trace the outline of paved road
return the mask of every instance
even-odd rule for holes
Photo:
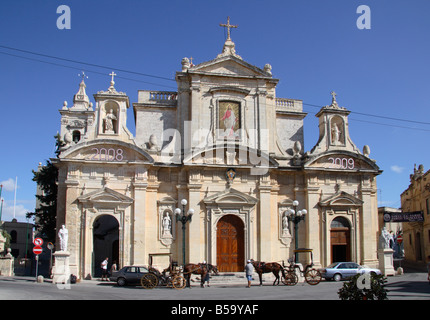
[[[175,290],[168,288],[157,288],[150,290],[146,290],[140,287],[117,287],[114,283],[95,281],[83,281],[68,288],[63,285],[55,285],[47,281],[43,283],[36,283],[32,277],[0,277],[0,300],[84,300],[88,299],[95,300],[215,300],[339,300],[337,292],[342,286],[344,282],[322,281],[318,286],[311,286],[305,283],[290,287],[282,285],[274,287],[268,284],[261,287],[256,285],[246,289],[245,285],[213,285],[209,288],[200,288],[196,283],[192,289]],[[402,300],[406,299],[419,300],[430,300],[430,287],[428,283],[426,273],[420,272],[415,272],[398,276],[388,277],[387,282],[388,296],[389,300]]]

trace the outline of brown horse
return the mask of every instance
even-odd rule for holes
[[[262,284],[262,274],[272,272],[276,278],[273,284],[274,286],[277,281],[277,285],[279,285],[280,280],[279,273],[280,271],[285,279],[285,273],[284,269],[279,263],[275,262],[267,262],[269,263],[251,260],[251,262],[253,265],[256,272],[258,273],[260,282],[260,287]]]
[[[200,279],[201,283],[200,284],[201,287],[204,287],[204,283],[208,273],[213,272],[216,274],[218,273],[217,267],[213,265],[209,264],[195,264],[189,263],[184,266],[183,274],[186,281],[187,282],[186,287],[192,288],[190,284],[191,274],[196,274],[201,276]]]

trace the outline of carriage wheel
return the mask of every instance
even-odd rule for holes
[[[317,285],[321,280],[322,279],[321,274],[318,270],[314,269],[311,269],[306,272],[305,277],[306,282],[311,285]]]
[[[186,281],[184,277],[179,275],[175,276],[174,276],[172,280],[172,284],[173,288],[178,289],[183,289],[185,287],[186,283]]]
[[[141,279],[141,284],[143,288],[148,289],[152,289],[158,285],[158,280],[157,276],[152,273],[148,273],[148,274],[143,275]]]
[[[289,286],[293,286],[297,284],[298,282],[298,278],[296,274],[291,272],[287,272],[289,273],[286,273],[286,277],[282,280],[285,285]]]

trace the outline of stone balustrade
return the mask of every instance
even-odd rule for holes
[[[163,105],[167,105],[172,106],[177,104],[178,96],[177,92],[169,91],[156,91],[144,90],[140,90],[138,99],[139,103],[150,104]]]
[[[291,99],[285,98],[276,98],[275,100],[276,106],[276,110],[279,111],[303,112],[303,104],[302,100]]]

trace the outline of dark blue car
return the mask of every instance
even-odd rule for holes
[[[124,267],[118,271],[114,271],[110,277],[110,281],[117,282],[118,286],[133,285],[140,285],[141,283],[141,279],[143,275],[149,273],[149,271],[146,267],[142,266],[126,266]]]

